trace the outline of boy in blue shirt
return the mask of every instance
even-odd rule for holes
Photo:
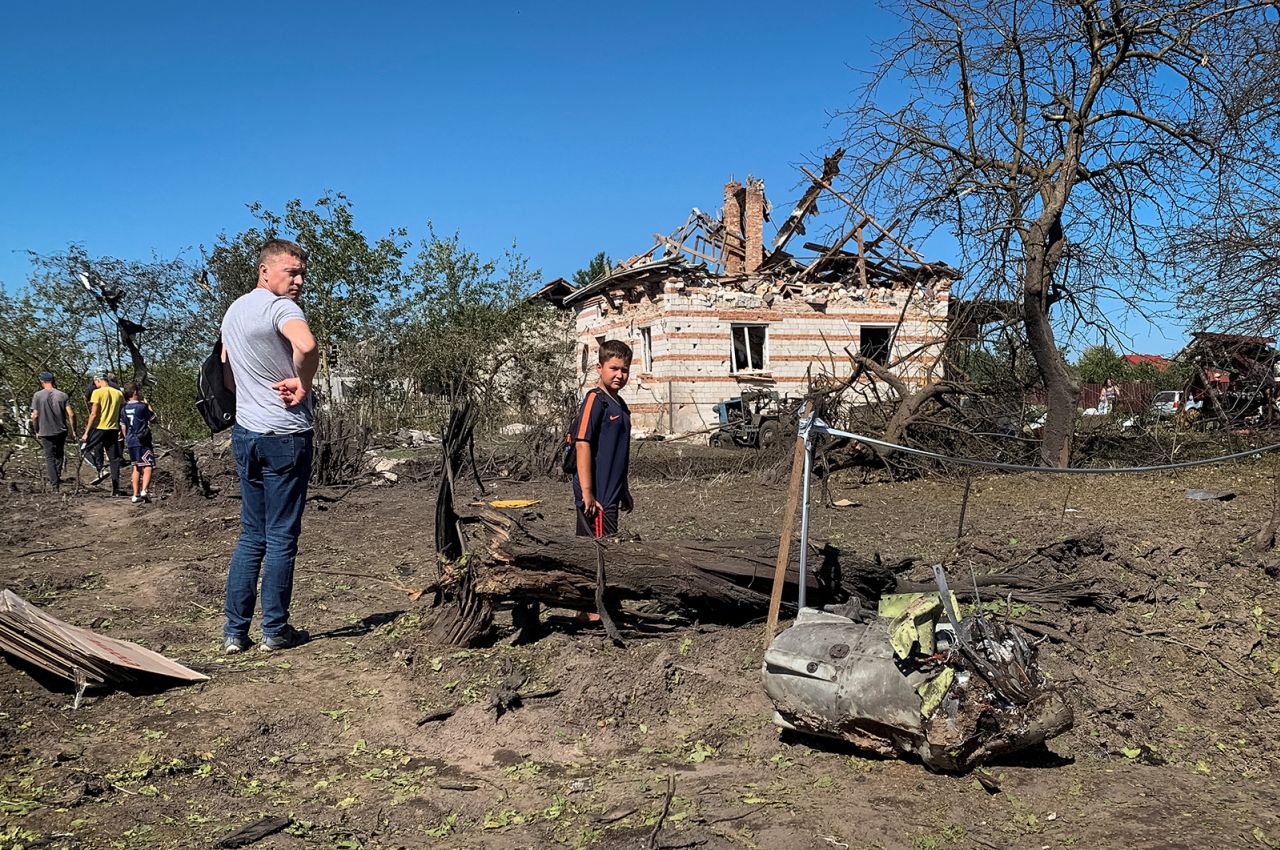
[[[155,465],[150,424],[154,418],[154,412],[148,402],[142,399],[140,388],[134,384],[125,389],[126,403],[121,411],[120,422],[121,436],[129,452],[133,466],[132,475],[132,503],[137,503],[149,500],[149,486]]]
[[[628,474],[631,422],[629,408],[618,394],[628,383],[632,354],[630,347],[618,340],[607,340],[599,347],[598,382],[584,397],[570,435],[574,445],[576,472],[573,483],[577,517],[577,535],[599,538],[617,533],[619,509],[630,512],[634,506],[628,484]]]

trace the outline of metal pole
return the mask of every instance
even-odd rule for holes
[[[806,606],[808,538],[810,506],[810,491],[813,448],[812,438],[806,427],[804,436],[805,450],[803,472],[801,526],[800,531],[798,581],[798,595],[797,600],[798,608],[802,609]]]

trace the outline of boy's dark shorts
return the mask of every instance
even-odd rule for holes
[[[591,518],[587,518],[582,505],[577,505],[577,522],[576,535],[590,537],[604,537],[616,534],[618,530],[619,509],[617,505],[605,508],[602,512]]]
[[[156,467],[152,445],[130,445],[129,449],[131,460],[134,466],[138,468],[154,468]]]

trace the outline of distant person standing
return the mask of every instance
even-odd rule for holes
[[[1100,392],[1100,399],[1096,409],[1100,415],[1107,415],[1111,413],[1114,406],[1119,397],[1119,389],[1113,378],[1107,377]]]
[[[39,379],[42,388],[33,395],[30,417],[44,453],[49,481],[54,492],[60,490],[61,477],[64,465],[65,445],[69,431],[74,429],[74,413],[66,393],[55,387],[55,376],[50,371],[40,372]]]
[[[140,388],[136,385],[131,385],[124,390],[126,400],[120,422],[121,436],[129,452],[132,465],[131,482],[131,500],[134,504],[149,500],[149,489],[155,463],[152,441],[151,424],[154,418],[154,412],[149,403],[144,400]]]
[[[94,376],[95,389],[90,398],[90,413],[82,439],[85,455],[92,457],[104,457],[109,469],[113,497],[123,495],[119,488],[119,474],[122,457],[122,442],[119,429],[120,417],[123,405],[123,392],[108,383],[106,372]],[[103,480],[108,475],[99,466],[95,484]]]
[[[298,245],[288,240],[271,239],[260,249],[257,287],[234,302],[225,315],[221,325],[225,381],[236,395],[236,421],[231,435],[241,492],[241,531],[228,571],[225,606],[224,650],[228,655],[251,647],[248,634],[261,572],[262,650],[286,649],[308,641],[309,636],[288,623],[295,560],[312,460],[313,397],[311,391],[319,360],[317,345],[301,308],[296,303],[304,285],[308,254]]]

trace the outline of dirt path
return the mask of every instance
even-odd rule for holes
[[[1279,847],[1276,677],[1280,667],[1280,594],[1264,559],[1246,557],[1236,540],[1270,510],[1270,468],[1245,465],[1196,476],[1075,484],[1069,497],[1058,479],[994,477],[977,481],[970,510],[971,544],[1022,551],[1081,529],[1104,528],[1110,553],[1081,568],[1116,592],[1116,612],[1066,611],[1060,622],[1087,650],[1044,645],[1049,670],[1078,695],[1076,729],[1045,752],[989,769],[1002,790],[992,795],[972,777],[935,776],[910,763],[865,759],[836,745],[779,735],[758,682],[759,629],[690,629],[613,650],[594,632],[556,632],[531,645],[458,650],[424,641],[420,606],[384,584],[319,572],[371,572],[411,584],[433,575],[431,483],[361,489],[336,505],[308,508],[292,618],[317,638],[296,651],[225,658],[219,652],[222,583],[237,528],[238,502],[226,497],[185,505],[168,499],[140,507],[87,494],[64,500],[25,491],[7,494],[0,527],[2,583],[60,616],[159,649],[210,674],[209,683],[146,694],[107,693],[72,711],[68,694],[0,664],[0,846],[47,838],[46,848],[200,847],[264,815],[287,815],[293,825],[254,848],[534,847],[633,848],[649,846],[671,775],[676,789],[654,846],[716,848]],[[835,488],[862,507],[815,509],[814,534],[860,552],[938,555],[953,544],[958,487],[951,481]],[[724,478],[637,482],[635,530],[648,537],[740,536],[776,528],[781,491]],[[526,690],[560,690],[496,719],[484,704],[512,669],[530,677]],[[549,483],[496,485],[497,497],[538,496],[556,522],[563,487]],[[1192,503],[1182,497],[1189,486],[1235,490],[1230,503]],[[94,539],[91,548],[17,558],[13,553]],[[457,707],[450,719],[417,725],[434,710]]]

